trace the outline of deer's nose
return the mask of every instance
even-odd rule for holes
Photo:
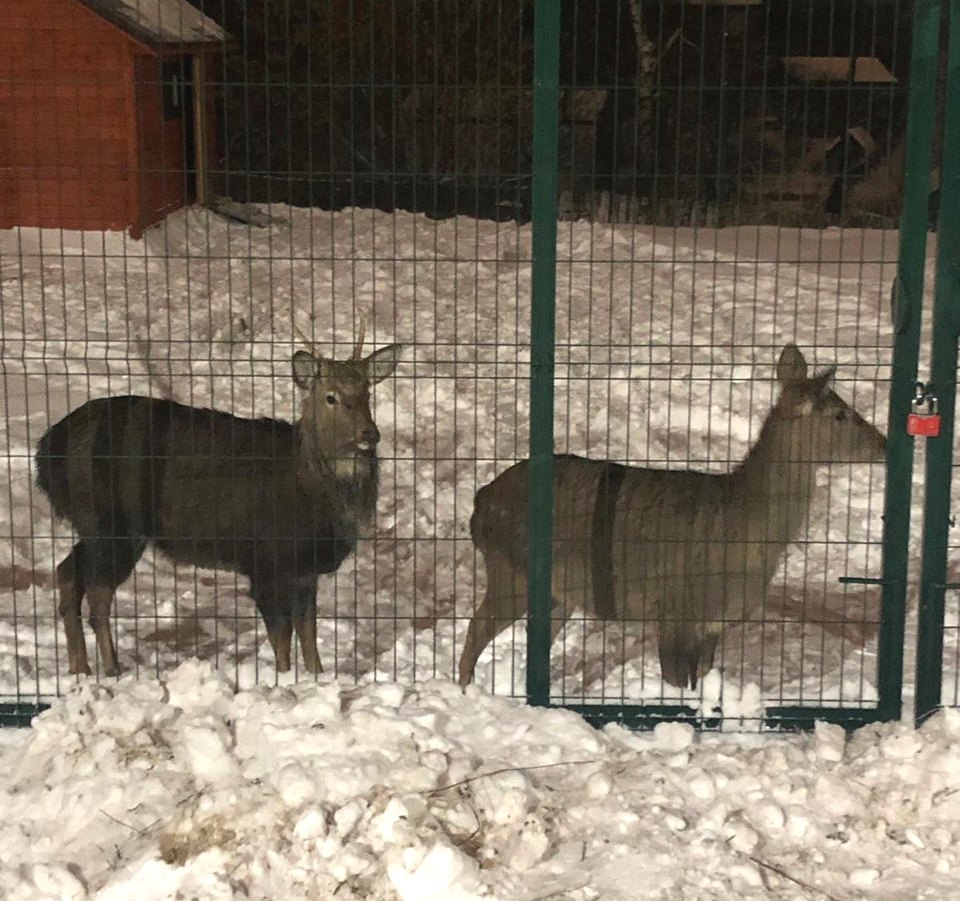
[[[369,423],[359,429],[356,440],[358,448],[363,449],[376,447],[380,439],[380,434],[375,424]]]

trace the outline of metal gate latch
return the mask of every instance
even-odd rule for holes
[[[916,437],[937,437],[940,432],[941,419],[938,409],[938,401],[932,390],[921,382],[916,382],[915,387],[915,394],[911,406],[911,411],[908,415],[906,431],[910,435]]]

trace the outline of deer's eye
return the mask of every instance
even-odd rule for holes
[[[842,422],[847,419],[847,411],[842,409],[835,413],[835,420]]]
[[[339,400],[336,394],[332,392],[326,394],[326,401],[328,405],[332,406],[338,404]]]

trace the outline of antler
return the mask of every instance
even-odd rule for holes
[[[359,337],[352,356],[352,359],[357,360],[361,360],[362,347],[364,342],[366,326],[366,316],[361,312],[360,316]]]
[[[366,322],[366,314],[360,313],[359,337],[350,359],[357,360],[361,360],[362,348],[365,340]],[[293,327],[295,332],[309,350],[316,355],[318,352],[318,345],[314,343],[310,337],[300,328],[298,324],[294,320]]]
[[[304,343],[307,348],[315,354],[317,346],[308,335],[305,334],[300,328],[294,320],[293,325],[294,329],[298,336]]]

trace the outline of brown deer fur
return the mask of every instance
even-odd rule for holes
[[[403,347],[391,344],[361,359],[362,336],[351,359],[337,362],[299,350],[293,358],[294,379],[304,393],[301,418],[295,424],[274,419],[247,419],[165,400],[135,396],[92,399],[50,428],[39,441],[36,459],[38,484],[50,499],[56,513],[72,522],[80,539],[58,567],[59,607],[66,634],[70,673],[90,673],[81,620],[81,602],[85,595],[105,674],[114,676],[120,669],[108,623],[115,589],[128,577],[149,542],[178,562],[233,570],[246,575],[272,645],[278,671],[290,670],[292,632],[296,631],[307,672],[322,671],[316,644],[316,591],[318,574],[334,572],[354,548],[361,528],[372,516],[376,505],[378,466],[376,450],[380,435],[370,413],[370,387],[393,373]]]
[[[886,438],[830,389],[833,369],[808,378],[806,360],[793,344],[784,348],[776,368],[781,391],[747,457],[728,474],[638,468],[572,456],[556,456],[552,592],[554,600],[553,637],[576,607],[602,619],[643,620],[653,616],[659,628],[659,655],[663,679],[678,687],[696,687],[697,678],[712,667],[717,643],[727,623],[743,621],[762,608],[766,590],[786,546],[798,537],[812,501],[817,467],[836,462],[869,462],[883,459]],[[469,624],[459,668],[460,685],[471,682],[477,658],[496,633],[526,614],[528,462],[523,460],[478,491],[470,526],[472,539],[484,558],[487,580],[486,596]]]

